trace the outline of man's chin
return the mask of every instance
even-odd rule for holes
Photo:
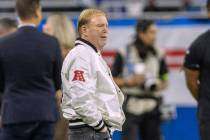
[[[101,47],[99,48],[104,48],[107,43],[105,42],[101,42],[100,45]]]

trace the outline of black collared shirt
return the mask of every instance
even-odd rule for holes
[[[199,103],[199,107],[198,111],[199,119],[206,120],[210,120],[210,76],[210,30],[209,30],[198,37],[191,45],[187,51],[186,54],[184,65],[184,67],[189,69],[191,70],[195,70],[200,72],[200,76],[199,78],[200,82],[199,89],[199,97],[198,101]]]

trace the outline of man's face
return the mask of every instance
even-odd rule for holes
[[[143,32],[139,33],[139,36],[146,45],[153,46],[156,40],[157,31],[157,27],[154,25],[150,25],[152,26],[149,26],[148,30],[145,32]]]
[[[95,47],[96,45],[96,48],[101,50],[106,44],[108,35],[108,22],[106,17],[102,15],[100,16],[95,16],[91,18],[89,22],[86,26],[86,30],[85,30],[84,34],[87,38],[89,42],[90,41]]]

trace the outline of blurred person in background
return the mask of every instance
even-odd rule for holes
[[[210,92],[209,88],[210,82],[210,46],[209,48],[210,40],[210,30],[208,30],[208,31],[200,35],[190,46],[186,53],[184,65],[184,69],[186,81],[187,86],[190,91],[192,95],[198,103],[198,115],[201,140],[210,140],[210,111],[209,113],[210,107]],[[208,19],[209,17],[210,19],[210,0],[207,0]]]
[[[70,130],[69,137],[70,140],[110,140],[111,136],[110,131],[112,132],[115,130],[121,130],[125,119],[124,114],[121,108],[123,103],[124,97],[121,91],[115,83],[112,78],[111,72],[108,66],[102,57],[101,53],[107,41],[108,35],[108,23],[106,15],[103,11],[95,9],[86,9],[81,12],[78,21],[78,30],[80,38],[75,41],[75,46],[69,53],[66,57],[63,63],[61,77],[62,75],[62,87],[63,91],[62,106],[63,116],[69,120],[69,126]]]
[[[44,27],[44,32],[50,35],[54,36],[58,39],[61,49],[62,54],[62,58],[64,59],[70,50],[74,47],[75,37],[75,31],[73,25],[73,24],[68,18],[68,17],[62,14],[53,14],[47,18],[47,21]],[[54,140],[66,140],[68,139],[67,135],[68,129],[68,120],[65,119],[62,115],[60,106],[61,102],[62,94],[61,92],[58,92],[57,95],[58,108],[60,113],[60,118],[57,123],[56,126],[55,132],[55,136]]]
[[[17,22],[14,20],[10,18],[4,17],[5,18],[0,18],[0,37],[6,36],[7,35],[16,31],[17,27]]]
[[[72,21],[68,19],[68,17],[60,13],[56,13],[48,17],[45,25],[44,26],[44,32],[50,35],[54,36],[58,39],[61,49],[63,60],[65,57],[68,53],[74,46],[74,42],[76,37],[75,32]]]
[[[38,31],[37,27],[42,19],[41,5],[39,0],[16,0],[16,11],[20,21],[17,31],[0,39],[0,90],[3,94],[1,113],[2,117],[2,133],[0,139],[3,140],[53,140],[55,124],[58,118],[58,113],[55,95],[57,91],[61,89],[61,78],[60,76],[62,61],[60,49],[57,39],[53,37]]]
[[[5,36],[10,34],[11,33],[15,32],[17,29],[17,22],[14,20],[10,18],[4,17],[2,18],[0,18],[0,38],[5,37]],[[0,93],[0,108],[1,110],[2,98],[2,93]],[[0,128],[2,127],[1,116],[0,114]]]
[[[160,127],[160,114],[159,107],[161,103],[161,91],[167,87],[168,79],[168,71],[165,62],[164,57],[164,53],[159,48],[153,47],[156,39],[157,28],[153,21],[149,20],[139,20],[136,27],[136,34],[133,42],[127,46],[125,50],[123,50],[119,53],[117,53],[115,61],[112,68],[112,73],[116,83],[120,86],[127,97],[123,108],[126,115],[126,119],[125,123],[123,127],[123,140],[137,140],[137,136],[140,134],[143,140],[161,140]]]
[[[144,10],[145,12],[150,11],[159,11],[159,9],[156,5],[156,1],[158,0],[148,0],[146,6],[145,5]]]

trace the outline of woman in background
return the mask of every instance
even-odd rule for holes
[[[75,39],[75,31],[72,23],[68,18],[68,17],[62,14],[54,14],[50,16],[49,16],[44,27],[44,32],[45,32],[50,35],[55,36],[58,40],[60,44],[63,58],[67,55],[69,51],[73,48]]]
[[[72,23],[68,18],[68,17],[62,14],[54,14],[50,16],[49,16],[44,27],[44,32],[57,38],[59,42],[61,49],[63,60],[65,57],[72,48],[73,48],[75,39],[75,31]],[[63,93],[59,92],[55,95],[57,95],[57,99],[58,107],[60,115],[60,119],[58,121],[56,125],[55,131],[55,135],[54,140],[67,140],[68,124],[68,120],[64,119],[61,112],[60,104],[62,96],[62,94]]]

